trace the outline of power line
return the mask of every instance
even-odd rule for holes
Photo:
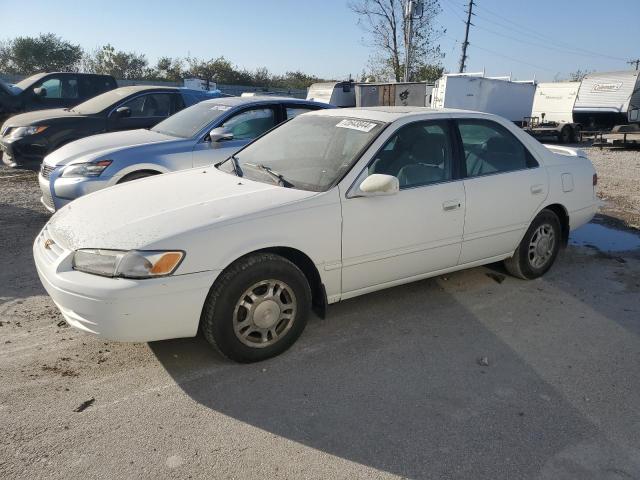
[[[516,22],[487,8],[484,5],[480,7],[481,13],[487,13],[492,16],[496,17],[517,27],[517,29],[491,19],[481,16],[484,20],[499,26],[521,33],[525,31],[526,34],[535,36],[546,43],[555,44],[555,46],[567,50],[583,52],[582,55],[588,55],[622,61],[626,60],[623,58],[604,54],[585,49],[574,45],[551,38],[529,27]]]
[[[468,38],[469,36],[469,30],[471,25],[471,18],[473,14],[473,6],[475,5],[473,0],[469,0],[468,9],[467,14],[468,14],[466,22],[464,42],[462,44],[462,53],[459,68],[459,73],[463,73],[465,69],[465,65],[467,57],[467,48],[469,44]]]
[[[635,63],[635,70],[639,70],[640,64],[640,59],[634,59],[636,60],[632,60],[625,62],[628,64],[633,66]]]

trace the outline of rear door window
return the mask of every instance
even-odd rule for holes
[[[537,162],[523,144],[510,132],[504,127],[493,121],[474,119],[458,120],[457,123],[462,143],[467,177],[473,177],[515,171],[538,166]]]

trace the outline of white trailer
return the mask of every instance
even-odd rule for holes
[[[604,72],[588,74],[583,78],[573,110],[573,121],[581,124],[586,128],[593,130],[602,129],[609,129],[617,125],[640,122],[640,71],[633,70],[629,71]]]
[[[531,115],[524,118],[523,128],[534,137],[552,137],[563,143],[575,141],[580,137],[581,125],[573,122],[573,109],[581,82],[551,82],[549,83],[539,83],[536,88]]]
[[[353,81],[343,81],[341,82],[325,82],[315,83],[310,86],[308,90],[306,99],[330,104],[339,107],[355,107],[356,103],[355,96],[355,86]]]
[[[531,112],[535,90],[535,81],[511,81],[509,77],[492,78],[486,77],[482,74],[446,74],[437,81],[433,91],[431,106],[435,108],[452,108],[479,111],[499,115],[521,126],[525,116],[529,116]]]
[[[355,85],[356,107],[391,106],[427,106],[427,92],[430,92],[433,86],[423,82],[393,82],[389,83],[359,83]]]

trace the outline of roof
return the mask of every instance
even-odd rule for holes
[[[373,120],[390,123],[395,121],[402,117],[431,115],[436,116],[446,114],[459,113],[478,114],[479,112],[465,110],[451,109],[434,109],[426,107],[409,106],[405,107],[383,106],[382,107],[348,108],[322,110],[310,113],[307,115],[317,115],[338,116]]]
[[[182,87],[165,86],[155,85],[132,85],[130,86],[124,86],[117,89],[123,92],[127,92],[127,94],[134,93],[142,91],[151,90],[159,90],[180,91],[185,89]]]
[[[257,96],[235,97],[226,97],[207,100],[200,103],[209,103],[219,105],[225,105],[231,107],[250,104],[265,104],[277,102],[286,102],[304,105],[314,105],[326,107],[329,105],[328,104],[320,102],[306,100],[292,97],[274,96],[266,95],[268,96]]]

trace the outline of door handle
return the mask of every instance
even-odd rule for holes
[[[539,194],[543,192],[544,188],[542,184],[538,184],[536,185],[532,185],[530,188],[531,193],[535,195],[535,194]]]
[[[450,211],[458,209],[461,207],[461,202],[458,200],[449,200],[451,201],[447,201],[443,202],[442,206],[444,211]]]

